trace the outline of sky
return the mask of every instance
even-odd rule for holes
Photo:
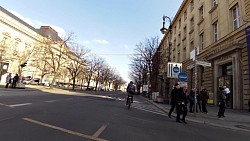
[[[67,0],[1,0],[0,5],[35,28],[39,28],[43,25],[48,25],[55,29],[60,35],[73,32],[76,37],[75,41],[80,44],[91,50],[91,53],[104,58],[109,65],[113,68],[128,82],[130,81],[128,73],[129,71],[129,64],[131,63],[130,54],[135,53],[136,44],[146,41],[144,39],[158,36],[161,41],[163,36],[160,32],[160,28],[162,28],[162,16],[165,15],[173,18],[178,10],[183,0]]]

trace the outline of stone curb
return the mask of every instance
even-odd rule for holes
[[[186,118],[186,120],[191,122],[204,124],[212,126],[217,127],[228,129],[236,130],[239,131],[250,132],[250,130],[243,129],[232,126],[227,126],[223,125],[210,122],[199,120],[194,119]],[[143,97],[143,98],[158,108],[164,112],[168,114],[169,112],[163,107],[158,104],[154,103],[156,102],[151,101],[146,98]],[[172,117],[176,117],[176,114],[173,113]]]

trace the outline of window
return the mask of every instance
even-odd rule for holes
[[[190,23],[190,30],[194,30],[194,18],[191,18]]]
[[[201,49],[204,49],[204,33],[201,33],[200,36],[200,45]]]
[[[212,0],[212,7],[213,7],[217,6],[218,2],[217,4],[217,0]]]
[[[200,17],[200,21],[204,19],[204,9],[203,5],[202,5],[199,10]]]
[[[190,44],[190,51],[194,50],[194,41],[191,41]]]
[[[184,39],[186,37],[187,31],[186,27],[185,25],[183,32],[184,30]]]
[[[194,7],[194,0],[192,0],[190,4],[191,13],[193,11]]]
[[[181,19],[179,19],[179,29],[181,26]]]
[[[213,25],[213,37],[214,35],[213,39],[214,37],[214,42],[218,41],[218,21],[216,21]]]
[[[187,18],[187,11],[185,9],[184,16],[184,22]]]
[[[174,34],[176,34],[176,25],[174,28]]]
[[[232,11],[233,26],[233,30],[235,30],[240,27],[240,14],[239,5],[235,5],[237,6],[233,7],[231,11]]]
[[[181,42],[181,34],[179,32],[178,37],[178,44],[182,43]]]
[[[184,47],[183,52],[183,59],[186,60],[186,47]]]
[[[178,64],[180,61],[180,53],[178,53],[177,60]]]

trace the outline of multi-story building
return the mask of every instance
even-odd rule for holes
[[[172,62],[182,63],[183,71],[188,74],[188,78],[187,82],[189,90],[194,87],[196,82],[198,89],[205,88],[209,91],[210,101],[217,106],[217,91],[220,86],[226,86],[231,90],[230,107],[234,109],[247,109],[247,103],[250,98],[249,65],[249,53],[246,35],[248,26],[250,25],[250,2],[247,0],[184,0],[174,18],[171,22],[171,29],[166,32],[161,42],[159,47],[162,50],[170,50],[170,52],[166,52],[165,58],[168,58],[169,54]],[[195,48],[198,50],[196,60],[203,61],[211,63],[211,66],[205,66],[198,63],[196,72],[194,68],[194,62],[190,54]],[[195,79],[195,75],[197,75],[197,82]],[[167,65],[163,64],[161,65],[165,66]]]
[[[58,33],[55,30],[48,26],[41,26],[40,30],[33,27],[19,18],[14,15],[2,7],[0,5],[0,56],[0,78],[1,82],[5,82],[5,79],[8,71],[13,74],[20,74],[25,77],[29,76],[33,78],[41,78],[42,71],[35,67],[32,63],[41,53],[35,54],[36,51],[35,48],[42,48],[44,45],[44,41],[49,39],[54,40],[62,40],[58,37]],[[50,81],[52,77],[50,73],[44,76],[44,79]],[[58,45],[55,44],[51,45],[52,50],[56,52]],[[27,66],[21,68],[21,64],[24,64],[25,62]],[[68,77],[64,79],[69,79]]]

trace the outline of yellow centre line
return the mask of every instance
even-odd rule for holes
[[[105,124],[100,128],[99,129],[93,136],[94,137],[96,137],[97,138],[105,129],[108,125],[109,124]]]
[[[73,131],[59,127],[52,125],[41,122],[27,118],[23,118],[23,120],[33,123],[43,126],[51,128],[57,130],[70,134],[78,136],[89,139],[97,141],[109,141],[104,139],[103,139],[95,137],[96,136],[92,136],[88,135]]]

